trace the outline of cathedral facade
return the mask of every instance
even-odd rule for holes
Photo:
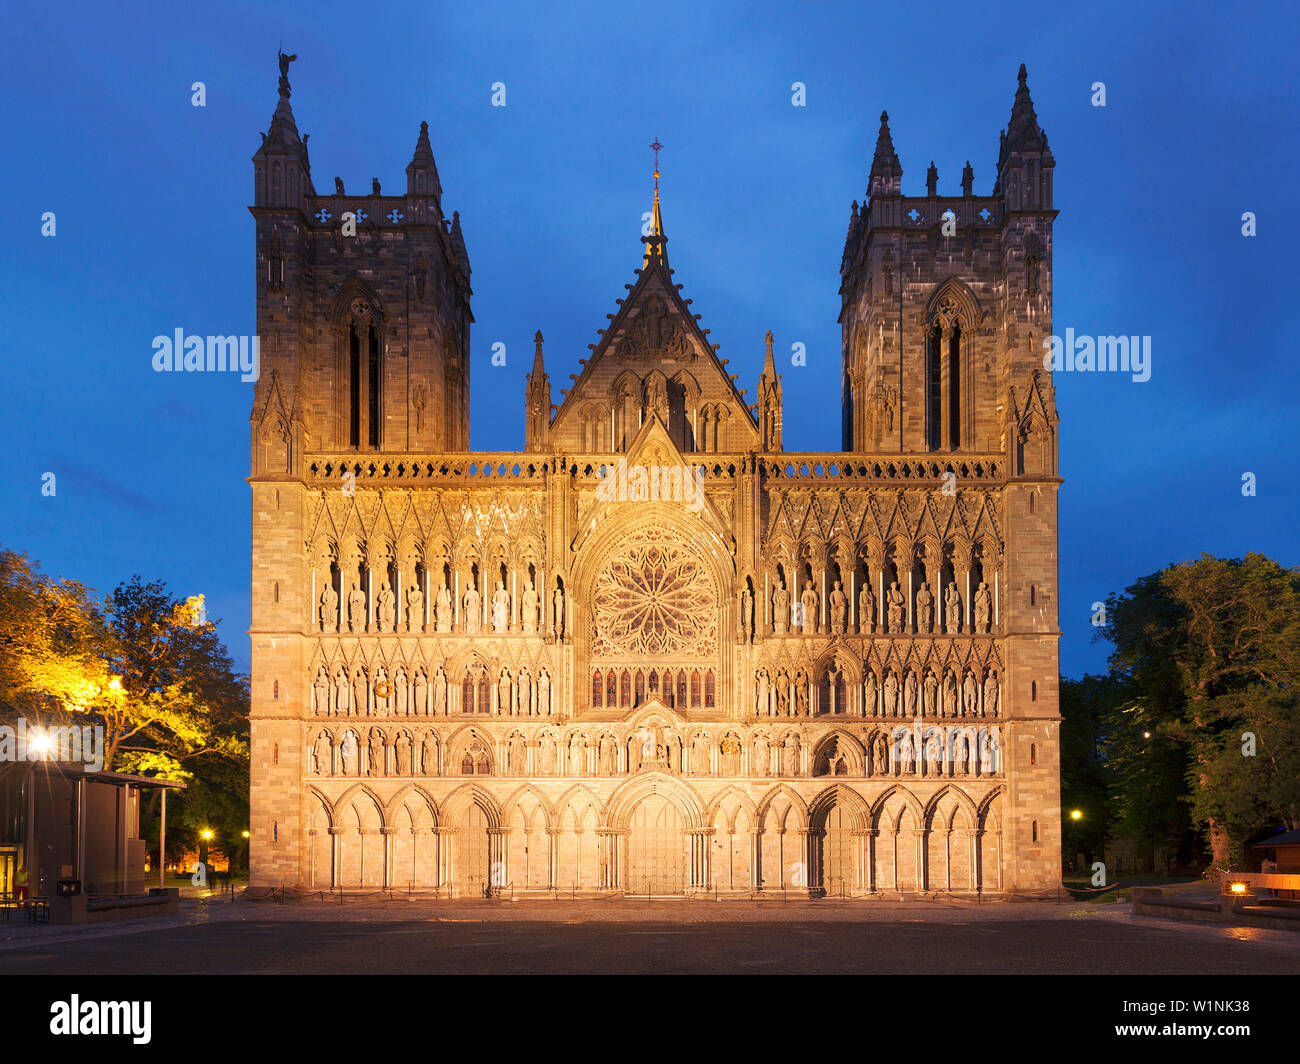
[[[263,361],[251,420],[252,558],[252,884],[322,890],[483,894],[1022,895],[1055,890],[1060,878],[1057,615],[1057,412],[1041,352],[1051,328],[1052,157],[1021,73],[991,195],[976,195],[968,163],[957,195],[940,195],[932,165],[925,196],[905,196],[887,119],[883,114],[864,204],[853,203],[841,267],[843,451],[797,454],[783,450],[782,387],[770,334],[751,403],[673,279],[655,174],[653,214],[627,291],[568,389],[553,397],[539,333],[524,400],[524,452],[469,451],[471,268],[458,214],[447,218],[427,128],[422,124],[402,194],[315,190],[306,144],[291,114],[287,56],[282,56],[278,107],[254,159],[258,331]]]

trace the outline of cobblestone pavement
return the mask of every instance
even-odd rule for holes
[[[1293,974],[1300,969],[1300,935],[1285,931],[1186,923],[1132,915],[1128,904],[1024,903],[739,902],[592,900],[562,901],[351,901],[347,903],[219,901],[216,897],[183,901],[180,916],[77,928],[0,925],[0,973],[82,974],[213,973],[745,973]]]

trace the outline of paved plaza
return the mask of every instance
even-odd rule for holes
[[[541,973],[1112,974],[1293,974],[1300,969],[1300,936],[1293,932],[1180,922],[1133,915],[1127,904],[1033,903],[950,904],[940,903],[628,901],[402,901],[272,903],[210,899],[186,900],[178,917],[82,928],[9,926],[0,928],[0,974],[84,974]]]

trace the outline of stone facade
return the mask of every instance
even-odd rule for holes
[[[446,220],[426,126],[421,128],[404,196],[317,194],[291,112],[286,58],[272,127],[255,157],[258,309],[262,362],[252,418],[252,874],[254,885],[455,892],[783,892],[858,896],[1052,891],[1059,880],[1056,427],[1053,387],[1036,353],[1051,330],[1052,159],[1021,76],[992,196],[975,197],[968,168],[958,197],[901,195],[901,170],[883,117],[865,207],[854,205],[843,262],[844,451],[809,455],[783,451],[781,393],[770,332],[755,404],[749,405],[672,277],[658,194],[637,277],[558,405],[553,405],[540,332],[524,398],[525,452],[468,452],[470,267],[458,217]]]

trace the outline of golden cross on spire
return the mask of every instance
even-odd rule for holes
[[[655,153],[654,170],[654,175],[656,190],[658,189],[658,181],[660,176],[658,160],[659,151],[664,147],[656,137],[655,141],[649,146]]]

